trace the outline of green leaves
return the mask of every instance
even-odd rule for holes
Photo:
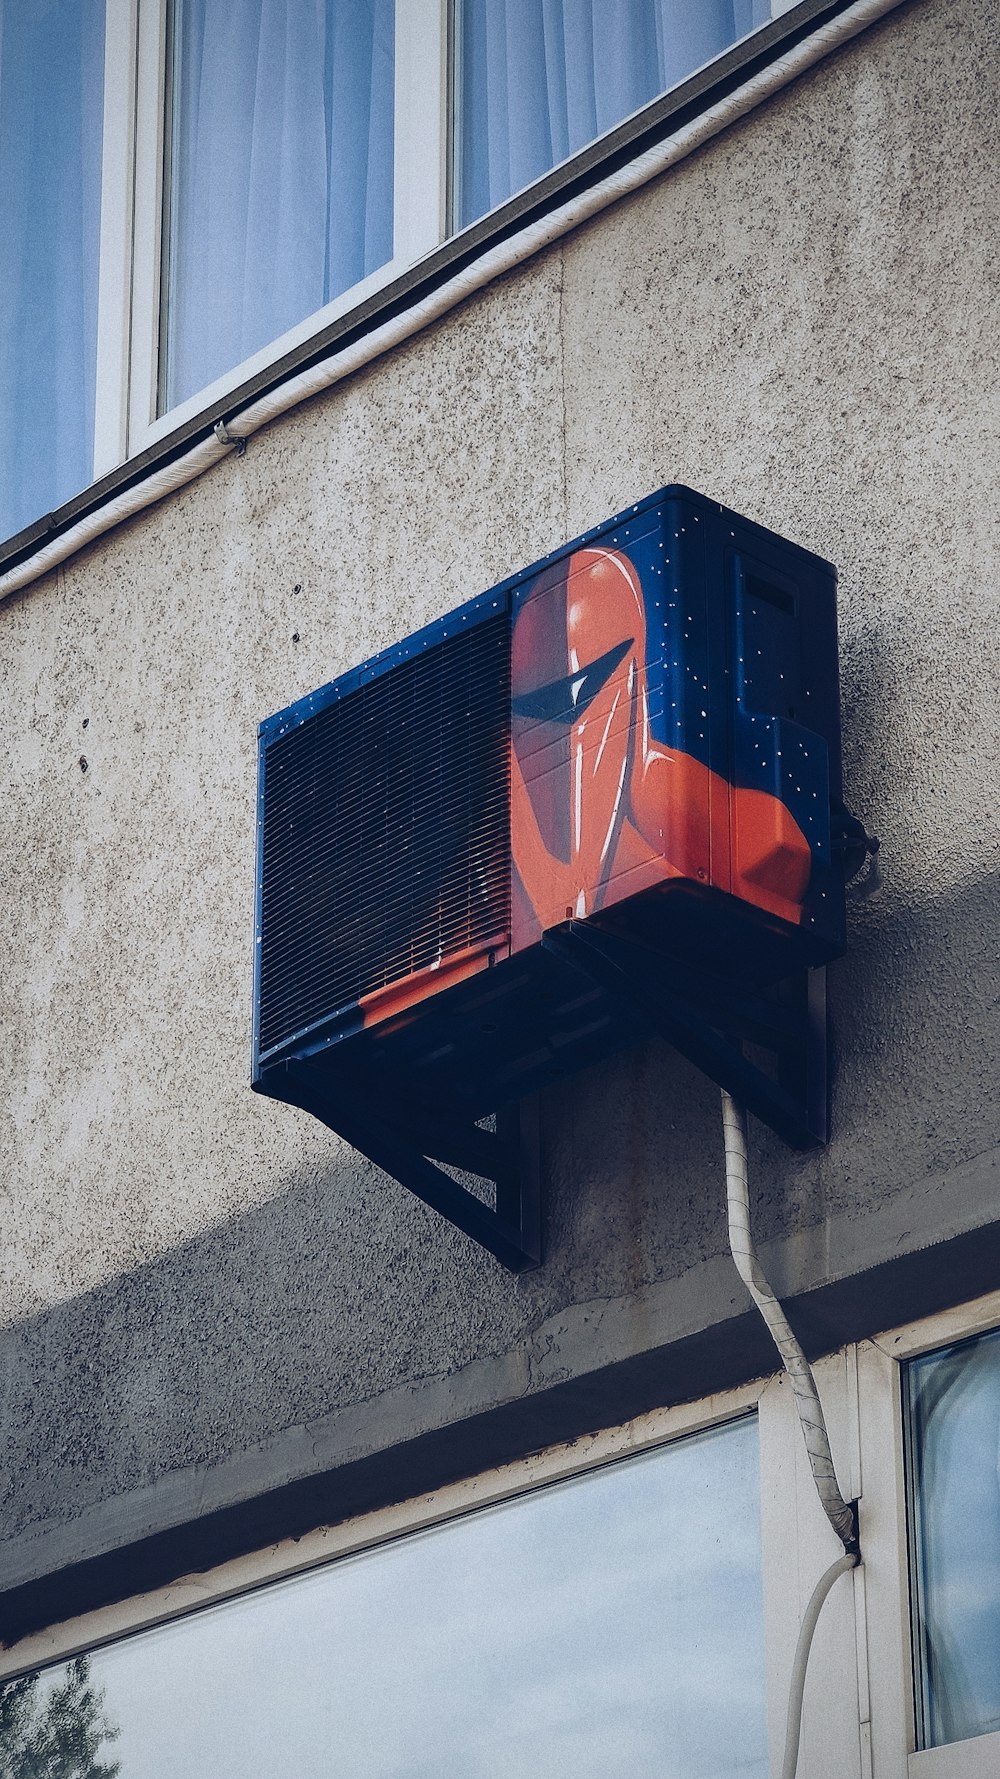
[[[14,1680],[0,1691],[0,1779],[117,1779],[120,1763],[98,1759],[103,1747],[116,1739],[119,1730],[109,1723],[104,1712],[104,1693],[90,1684],[88,1657],[79,1655],[58,1672],[60,1677],[45,1691],[41,1690],[38,1673]]]

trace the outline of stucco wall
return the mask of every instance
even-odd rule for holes
[[[996,265],[995,98],[1000,55],[991,0],[923,0],[903,8],[717,142],[366,372],[254,439],[248,450],[0,608],[5,915],[0,932],[3,1038],[0,1395],[0,1590],[311,1477],[323,1479],[286,1514],[319,1517],[423,1480],[771,1364],[726,1257],[717,1092],[677,1057],[655,1044],[547,1095],[542,1112],[548,1258],[518,1281],[305,1116],[254,1097],[247,1088],[257,719],[665,482],[685,481],[839,564],[847,798],[883,838],[883,888],[851,906],[851,955],[831,971],[836,1047],[833,1141],[824,1153],[794,1156],[757,1129],[752,1174],[772,1268],[816,1348],[996,1278],[996,642],[998,410],[990,373],[1000,326]]]

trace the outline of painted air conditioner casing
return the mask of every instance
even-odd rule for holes
[[[633,938],[693,976],[751,988],[829,960],[844,950],[844,878],[831,854],[831,799],[841,795],[835,570],[826,561],[686,489],[672,485],[261,724],[253,1074],[257,1090],[315,1108],[324,1095],[357,1094],[415,1129],[428,1109],[477,1119],[647,1034],[641,1015],[545,946],[542,935],[570,921]]]

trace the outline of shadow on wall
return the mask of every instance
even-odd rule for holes
[[[880,864],[885,886],[869,901],[853,907],[849,953],[829,970],[832,1139],[825,1151],[793,1155],[759,1124],[752,1127],[751,1182],[756,1181],[758,1234],[766,1240],[862,1215],[896,1195],[919,1192],[921,1182],[937,1179],[996,1146],[995,1086],[1000,1068],[1000,878],[992,875],[906,906],[893,887],[891,845]],[[915,1242],[921,1237],[919,1221],[911,1231]]]
[[[339,1149],[323,1172],[134,1271],[0,1335],[0,1493],[7,1550],[72,1525],[104,1504],[119,1542],[202,1512],[206,1479],[216,1466],[244,1459],[249,1498],[257,1455],[287,1447],[287,1473],[277,1476],[273,1453],[258,1467],[270,1487],[310,1475],[318,1463],[312,1424],[343,1410],[345,1429],[331,1462],[355,1463],[366,1448],[413,1442],[410,1458],[380,1459],[383,1498],[403,1495],[452,1473],[637,1413],[654,1402],[702,1393],[714,1363],[728,1382],[770,1369],[770,1348],[722,1259],[726,1247],[720,1122],[716,1089],[667,1048],[652,1043],[550,1093],[545,1104],[543,1172],[547,1191],[547,1264],[517,1281],[393,1182]],[[838,1063],[830,1150],[793,1155],[757,1127],[752,1160],[757,1224],[763,1237],[816,1231],[815,1254],[826,1257],[864,1209],[900,1207],[884,1253],[866,1252],[858,1271],[920,1252],[940,1238],[949,1193],[937,1191],[941,1176],[995,1144],[991,1113],[996,1075],[996,882],[986,880],[912,908],[867,907],[851,955],[831,973]],[[485,1419],[519,1402],[516,1432],[419,1464],[428,1415],[416,1398],[430,1386],[440,1425]],[[716,1358],[694,1358],[689,1327],[670,1328],[670,1283],[706,1263],[698,1288],[703,1343],[717,1339]],[[976,1234],[979,1247],[961,1254],[970,1296],[995,1284],[993,1242]],[[803,1302],[797,1320],[814,1346],[844,1338],[844,1324]],[[888,1309],[873,1323],[869,1283],[846,1315],[862,1333],[893,1320]],[[955,1296],[955,1273],[939,1266],[940,1280],[920,1276],[928,1310],[934,1289]],[[978,1223],[998,1230],[996,1202],[984,1195]],[[264,1523],[243,1527],[244,1548],[273,1535]],[[0,1549],[0,1596],[16,1580]],[[351,1434],[351,1412],[367,1404],[364,1428]],[[301,1506],[322,1519],[318,1495]]]
[[[98,1498],[143,1488],[174,1469],[215,1462],[287,1428],[520,1348],[540,1321],[582,1298],[613,1299],[721,1249],[716,1205],[707,1216],[696,1190],[705,1120],[714,1119],[715,1091],[664,1046],[648,1045],[549,1097],[544,1122],[548,1261],[538,1272],[516,1279],[470,1240],[331,1136],[329,1161],[316,1174],[123,1275],[1,1333],[0,1493],[6,1535],[49,1519],[66,1520]],[[675,1111],[665,1128],[656,1093],[665,1080]]]

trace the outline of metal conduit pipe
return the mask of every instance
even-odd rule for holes
[[[249,436],[309,398],[324,391],[408,339],[498,277],[510,271],[581,224],[668,170],[844,43],[900,5],[903,0],[857,0],[855,4],[811,34],[733,92],[622,168],[483,254],[476,262],[400,315],[306,371],[298,373],[230,417],[215,434],[199,442],[173,464],[152,471],[141,483],[108,500],[105,504],[0,577],[0,598],[24,587],[126,519],[187,484],[232,453],[241,453]]]

